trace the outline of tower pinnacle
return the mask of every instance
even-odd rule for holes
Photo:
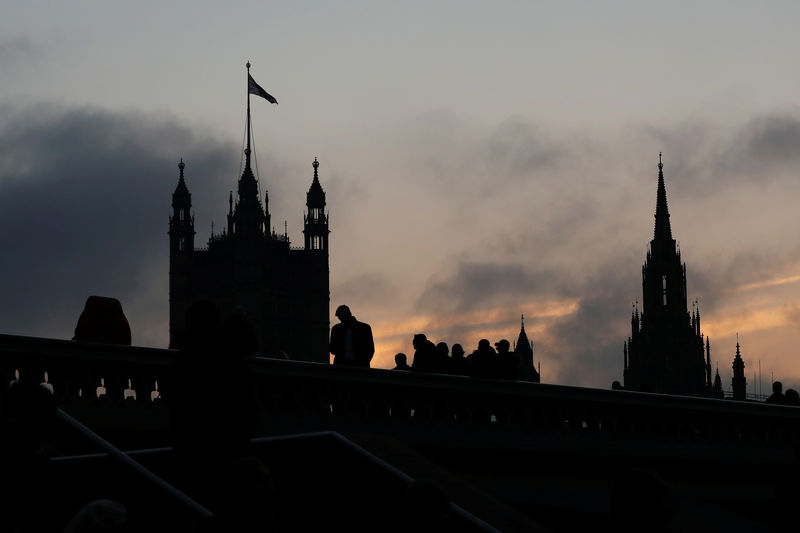
[[[659,162],[658,166],[659,170],[657,193],[657,202],[655,216],[654,241],[671,241],[672,239],[670,220],[663,171],[662,154],[659,152]]]

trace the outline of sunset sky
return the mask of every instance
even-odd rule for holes
[[[182,157],[193,202],[198,246],[206,242],[213,222],[222,227],[229,190],[236,190],[244,127],[247,59],[254,78],[281,103],[252,102],[260,187],[269,190],[272,222],[300,246],[304,204],[316,155],[330,213],[331,308],[347,302],[357,318],[373,325],[377,351],[372,366],[389,367],[397,350],[412,354],[411,337],[416,332],[472,350],[480,338],[516,340],[522,313],[546,382],[603,387],[622,377],[622,346],[629,332],[632,303],[641,297],[641,269],[653,231],[658,155],[662,151],[672,228],[687,266],[689,299],[700,303],[703,333],[711,337],[712,361],[728,390],[738,331],[750,391],[760,361],[765,392],[773,374],[788,387],[800,388],[800,240],[797,203],[800,196],[800,71],[798,64],[800,5],[796,2],[402,2],[295,2],[281,6],[259,1],[223,6],[218,2],[29,2],[4,5],[0,33],[0,333],[70,338],[87,295],[119,297],[131,325],[134,344],[165,347],[168,339],[168,213]]]

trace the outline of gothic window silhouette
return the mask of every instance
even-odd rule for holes
[[[667,304],[667,276],[663,274],[662,279],[662,287],[663,305],[666,306]]]
[[[180,221],[184,221],[184,211],[185,210],[181,209],[179,211],[179,219]]]
[[[179,240],[179,251],[184,251],[185,247],[185,241],[183,237],[182,236]]]

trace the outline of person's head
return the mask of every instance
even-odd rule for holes
[[[340,322],[344,322],[348,320],[348,319],[352,317],[352,313],[347,305],[341,305],[336,309],[335,315],[339,320]]]
[[[772,389],[774,393],[781,393],[782,391],[782,383],[779,381],[775,381],[772,386]]]
[[[396,366],[406,366],[407,364],[407,358],[406,354],[402,353],[397,353],[395,356],[395,360]]]
[[[796,390],[792,389],[786,389],[785,396],[787,405],[791,405],[800,406],[800,394]]]
[[[510,344],[508,340],[504,339],[503,339],[494,344],[498,352],[503,353],[508,352],[510,348]]]
[[[463,347],[459,344],[454,344],[451,349],[451,353],[453,357],[463,357],[464,353],[464,351]]]
[[[485,350],[491,348],[490,343],[488,339],[480,339],[478,345],[478,349],[481,350]]]
[[[427,338],[425,334],[419,333],[414,335],[412,342],[412,344],[415,349],[420,349],[427,342]]]
[[[447,343],[443,342],[439,342],[436,346],[437,352],[442,355],[447,356],[448,356],[449,352],[449,349]]]

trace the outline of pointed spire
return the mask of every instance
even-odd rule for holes
[[[670,216],[668,210],[667,199],[663,171],[662,155],[660,151],[659,156],[659,162],[658,166],[659,170],[657,193],[657,202],[655,216],[654,241],[672,240],[670,221]]]
[[[185,164],[181,158],[178,165],[179,171],[179,181],[177,186],[173,194],[173,200],[177,199],[186,200],[190,199],[190,194],[187,186],[184,179],[184,172]]]
[[[312,166],[314,170],[314,174],[311,186],[307,193],[307,201],[306,206],[310,208],[315,208],[324,207],[326,204],[326,195],[320,183],[318,173],[318,169],[320,164],[315,156]]]
[[[524,327],[524,313],[521,317],[521,327],[516,344],[517,348],[517,353],[522,357],[528,356],[531,357],[531,363],[533,354],[532,343],[528,338],[527,334]]]

